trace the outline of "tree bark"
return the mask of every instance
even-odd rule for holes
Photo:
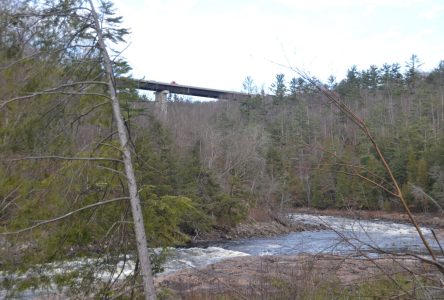
[[[94,22],[94,26],[98,36],[98,42],[104,61],[104,65],[108,81],[109,94],[111,99],[112,108],[117,125],[119,140],[120,142],[127,181],[134,225],[138,255],[143,282],[143,287],[146,300],[152,300],[156,299],[156,295],[148,250],[147,242],[138,190],[130,150],[128,134],[121,111],[119,101],[117,95],[114,75],[111,60],[107,50],[97,14],[94,7],[92,0],[89,1]]]

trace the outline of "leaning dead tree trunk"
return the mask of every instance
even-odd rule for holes
[[[343,113],[355,124],[363,131],[375,150],[379,159],[387,173],[394,188],[390,193],[399,199],[410,221],[415,228],[422,242],[433,261],[440,271],[444,274],[444,266],[437,260],[436,256],[413,215],[408,206],[401,189],[393,173],[380,148],[370,131],[370,130],[366,123],[343,102],[338,95],[325,88],[310,76],[304,72],[298,69],[290,68],[313,86],[320,92],[336,107]]]
[[[98,16],[95,10],[92,0],[89,1],[94,22],[94,26],[97,33],[99,47],[104,61],[104,66],[108,81],[108,87],[114,116],[116,120],[119,138],[122,154],[122,159],[124,164],[128,187],[134,225],[138,255],[143,282],[143,287],[146,300],[152,300],[156,299],[156,295],[148,250],[146,235],[144,226],[143,217],[134,170],[132,162],[128,133],[124,121],[116,91],[116,84],[112,64],[105,43]]]

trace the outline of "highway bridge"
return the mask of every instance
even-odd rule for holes
[[[165,95],[169,93],[192,96],[203,97],[224,100],[243,100],[248,99],[252,97],[252,95],[248,94],[230,91],[215,89],[191,86],[186,85],[178,84],[174,82],[168,83],[149,80],[126,80],[126,79],[119,82],[119,85],[125,85],[125,81],[132,86],[135,86],[137,89],[153,91],[156,92],[156,100],[161,100],[157,97],[165,97]]]

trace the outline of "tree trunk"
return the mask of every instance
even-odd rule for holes
[[[116,120],[119,138],[120,141],[126,177],[127,177],[129,194],[136,237],[138,256],[140,263],[140,268],[143,280],[143,287],[146,300],[152,300],[156,299],[156,295],[150,261],[141,207],[134,170],[133,167],[129,142],[128,133],[125,126],[118,99],[115,86],[115,80],[112,65],[104,40],[98,17],[93,4],[92,0],[89,0],[94,21],[94,26],[97,32],[99,47],[104,60],[105,69],[108,79],[108,87],[114,116]]]

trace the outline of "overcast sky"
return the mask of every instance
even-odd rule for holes
[[[251,76],[259,88],[263,85],[268,88],[277,73],[285,73],[288,80],[295,75],[291,71],[277,64],[291,65],[305,70],[325,81],[330,74],[341,80],[346,75],[346,71],[354,64],[360,69],[367,68],[372,64],[381,65],[385,62],[398,62],[403,66],[412,54],[418,55],[425,71],[433,69],[444,57],[444,0],[310,0],[306,1],[284,0],[115,0],[118,14],[124,17],[124,25],[131,29],[130,44],[124,54],[133,68],[133,77],[153,80],[240,91],[246,76]]]

